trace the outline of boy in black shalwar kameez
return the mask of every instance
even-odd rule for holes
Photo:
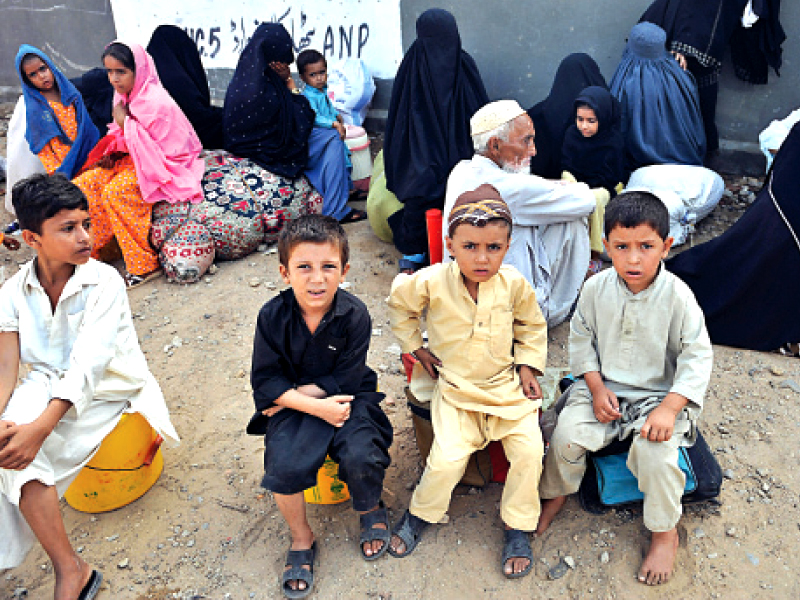
[[[328,455],[339,464],[339,477],[348,484],[355,509],[361,516],[361,555],[367,560],[377,559],[387,551],[389,538],[387,510],[380,499],[385,471],[390,463],[388,450],[392,440],[392,427],[379,404],[385,395],[376,391],[377,377],[365,363],[371,334],[371,320],[366,307],[359,299],[338,287],[348,271],[348,244],[344,231],[334,218],[310,214],[290,223],[281,234],[278,244],[281,276],[290,287],[265,304],[258,315],[254,345],[251,380],[257,412],[247,427],[248,434],[265,434],[265,474],[261,485],[274,493],[276,504],[290,527],[292,542],[282,580],[283,594],[290,598],[304,597],[312,591],[316,540],[306,518],[303,490],[316,485],[317,472]]]

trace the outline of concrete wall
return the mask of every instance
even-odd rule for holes
[[[561,0],[557,2],[540,0],[524,2],[519,0],[461,0],[437,3],[453,13],[458,23],[463,46],[476,60],[491,99],[514,98],[527,108],[546,97],[561,59],[572,52],[586,52],[596,60],[604,76],[610,81],[621,56],[629,30],[637,21],[652,0]],[[783,45],[783,65],[780,78],[771,73],[769,83],[764,86],[752,86],[736,79],[729,61],[725,61],[718,104],[717,121],[724,147],[733,148],[757,142],[758,133],[773,119],[782,118],[800,105],[800,2],[783,1],[781,21],[788,38]],[[415,40],[415,19],[433,4],[429,0],[401,0],[404,50]]]
[[[100,56],[104,47],[115,38],[115,30],[109,0],[67,0],[58,4],[45,0],[0,0],[0,89],[9,87],[8,92],[19,89],[19,80],[14,68],[14,60],[20,44],[27,43],[38,47],[50,56],[68,77],[73,77],[100,65]]]
[[[463,46],[476,60],[491,98],[515,98],[527,108],[547,96],[560,59],[572,52],[586,52],[593,56],[607,79],[611,78],[623,50],[627,33],[651,0],[560,0],[556,2],[540,0],[461,0],[435,4],[452,11],[459,25]],[[16,88],[19,84],[13,68],[13,58],[20,43],[31,43],[48,52],[69,77],[99,65],[101,49],[116,36],[109,0],[69,0],[59,5],[43,0],[0,0],[0,87]],[[784,63],[780,79],[772,74],[767,86],[751,86],[736,79],[728,62],[723,73],[717,119],[724,146],[735,148],[755,143],[759,131],[774,118],[781,118],[800,105],[800,2],[783,2],[781,20],[789,38],[784,44]],[[415,20],[421,13],[432,5],[431,0],[401,0],[401,22],[404,50],[415,40]],[[379,80],[369,125],[376,126],[385,117],[391,90],[391,81]],[[231,74],[230,69],[216,69],[208,74],[214,97],[220,103]],[[353,0],[354,11],[358,9],[358,0]]]

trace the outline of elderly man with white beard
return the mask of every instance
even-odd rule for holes
[[[595,198],[588,185],[540,178],[529,173],[530,158],[535,155],[534,128],[531,119],[515,100],[502,100],[488,104],[477,111],[470,120],[471,134],[476,153],[472,159],[459,162],[449,174],[444,211],[445,219],[459,195],[482,184],[489,184],[495,187],[509,207],[513,218],[513,224],[510,247],[504,262],[517,268],[535,289],[537,301],[550,327],[567,319],[586,275],[590,259],[590,244],[586,217],[596,208]]]

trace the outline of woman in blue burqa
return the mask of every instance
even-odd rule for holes
[[[350,175],[346,166],[342,140],[335,129],[313,128],[315,114],[308,101],[295,87],[289,68],[294,59],[292,39],[281,23],[262,23],[256,30],[241,55],[225,96],[223,122],[224,148],[236,156],[249,158],[269,172],[289,178],[305,175],[313,186],[323,197],[323,214],[331,216],[344,223],[365,219],[367,213],[347,207],[350,185]]]
[[[693,76],[681,68],[677,61],[666,49],[666,35],[663,29],[649,22],[642,22],[633,27],[620,63],[611,81],[611,93],[620,101],[622,131],[626,146],[627,166],[631,172],[642,166],[660,164],[702,165],[706,146],[703,122],[700,111],[697,89]]]
[[[469,118],[489,100],[475,62],[461,47],[460,35],[453,15],[442,9],[428,9],[418,19],[416,25],[417,38],[405,54],[394,81],[385,134],[384,155],[387,187],[405,206],[388,218],[395,246],[406,255],[424,253],[427,248],[425,211],[432,208],[443,209],[447,177],[458,161],[471,158],[474,152],[470,135]]]

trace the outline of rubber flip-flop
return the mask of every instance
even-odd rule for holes
[[[102,575],[98,570],[93,570],[91,576],[78,596],[78,600],[93,600],[99,591],[102,581]]]

